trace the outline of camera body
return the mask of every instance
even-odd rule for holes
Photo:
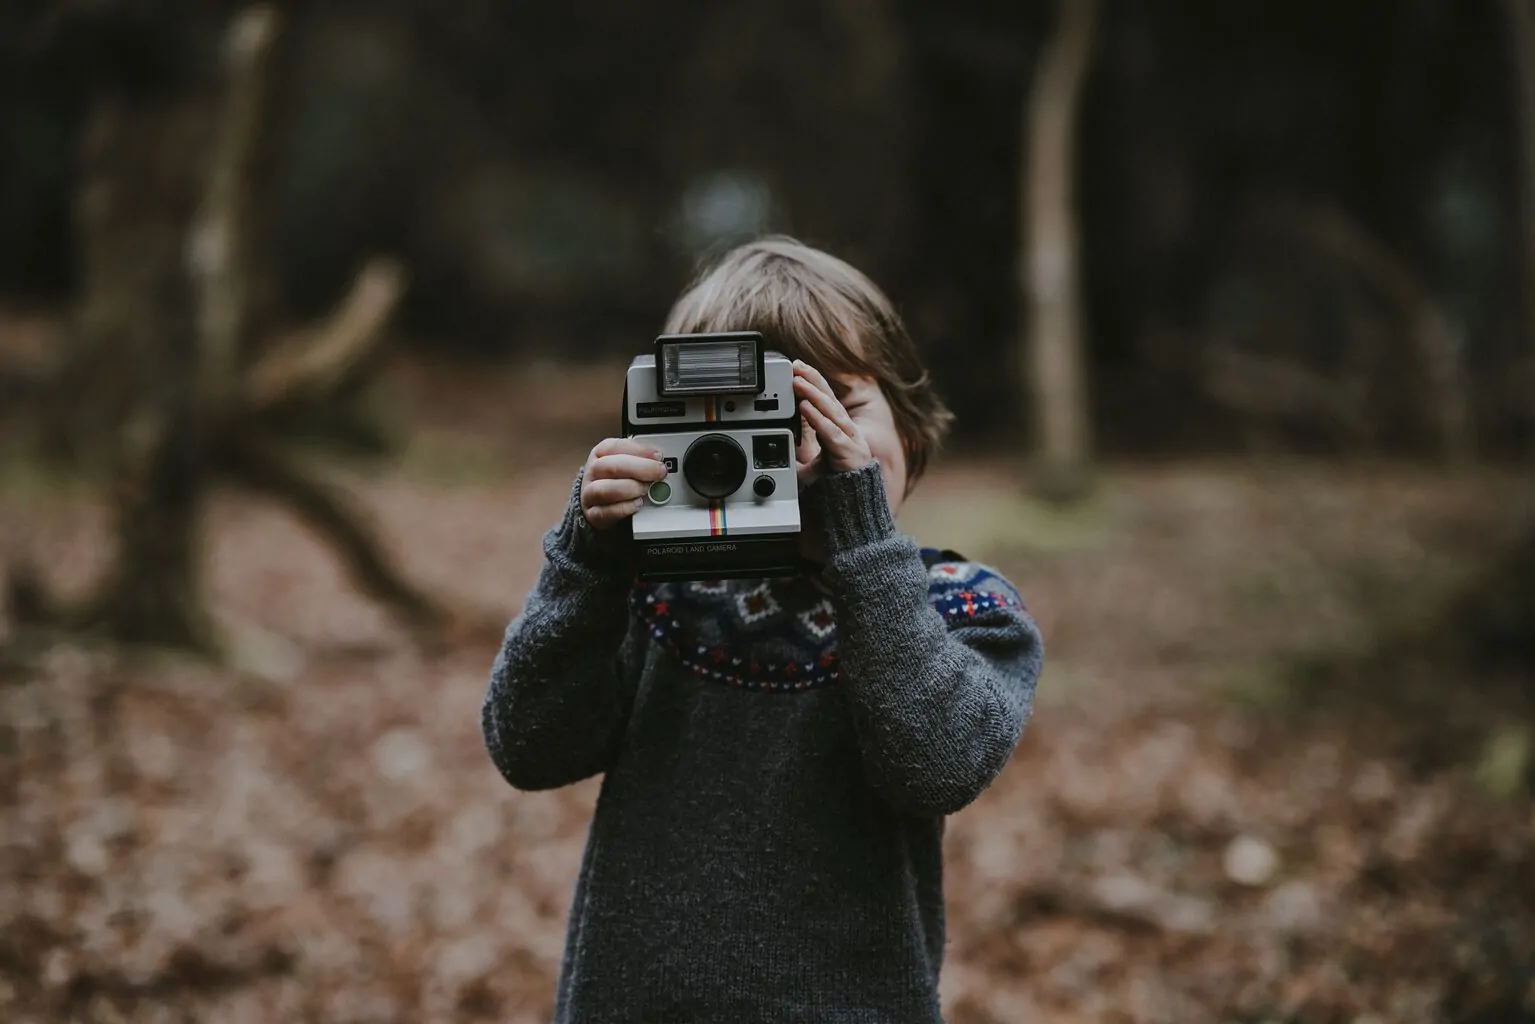
[[[754,331],[659,336],[653,354],[635,357],[626,374],[622,432],[660,448],[669,475],[652,486],[631,521],[640,579],[648,581],[791,576],[799,571],[801,522],[795,458],[800,422],[790,359],[766,349],[762,335]]]

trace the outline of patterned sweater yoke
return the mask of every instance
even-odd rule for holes
[[[808,516],[823,525],[829,558],[819,579],[636,584],[618,540],[590,529],[579,514],[577,478],[563,521],[545,536],[546,564],[496,656],[482,710],[482,728],[493,764],[513,787],[546,790],[601,774],[602,784],[574,892],[554,1012],[556,1024],[638,1022],[941,1022],[937,986],[945,948],[942,842],[944,817],[970,804],[1004,769],[1030,716],[1043,653],[1038,630],[1014,587],[994,570],[946,551],[923,549],[895,530],[877,465],[829,476],[803,494]]]
[[[654,641],[673,652],[684,667],[700,679],[763,692],[793,692],[828,685],[838,680],[836,612],[830,591],[804,576],[790,579],[701,581],[688,583],[636,584],[631,597],[632,613],[643,623]],[[928,572],[928,601],[951,626],[1004,608],[1027,614],[1025,604],[1015,589],[997,571],[949,550],[923,548],[918,552]]]

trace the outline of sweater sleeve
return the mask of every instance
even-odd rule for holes
[[[633,698],[633,678],[642,654],[643,631],[630,615],[627,602],[633,579],[623,557],[621,539],[612,533],[601,533],[588,526],[578,504],[581,481],[579,473],[562,521],[543,536],[545,563],[521,611],[508,626],[493,665],[482,709],[482,733],[492,761],[509,784],[521,790],[550,789],[570,784],[607,770],[623,732]]]
[[[953,571],[975,575],[972,587],[929,587],[929,572],[914,541],[896,532],[877,463],[860,469],[828,476],[807,494],[826,533],[829,557],[826,575],[833,591],[838,627],[840,675],[849,700],[865,769],[872,786],[896,809],[922,816],[946,816],[968,805],[995,779],[1011,756],[1029,718],[1044,651],[1038,628],[1010,584],[996,574],[968,564]]]

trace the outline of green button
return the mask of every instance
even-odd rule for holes
[[[651,501],[656,504],[663,504],[670,500],[672,492],[670,484],[663,480],[655,482],[649,487],[649,496]]]

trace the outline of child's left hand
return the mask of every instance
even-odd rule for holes
[[[797,454],[798,476],[801,486],[807,486],[820,476],[827,465],[834,473],[859,469],[874,460],[867,442],[826,379],[819,371],[800,360],[793,362],[793,386],[798,399],[803,422]]]

